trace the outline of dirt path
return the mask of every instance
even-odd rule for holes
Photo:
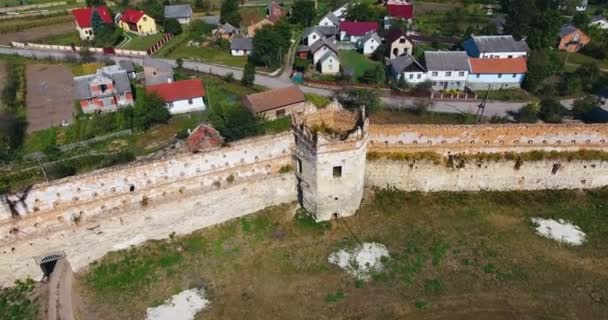
[[[68,23],[56,24],[52,25],[52,27],[46,26],[38,27],[25,30],[24,31],[0,34],[0,44],[9,45],[11,41],[21,41],[19,42],[31,41],[51,36],[56,35],[67,33],[75,30],[75,26],[73,22],[66,22]]]

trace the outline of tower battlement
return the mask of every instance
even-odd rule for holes
[[[367,148],[369,121],[366,116],[364,108],[356,112],[347,111],[336,101],[332,101],[327,107],[315,113],[296,115],[292,116],[292,131],[295,139],[293,149],[294,165],[297,178],[298,199],[302,207],[315,216],[316,220],[328,220],[336,216],[349,216],[354,214],[358,208],[363,194],[365,164]]]

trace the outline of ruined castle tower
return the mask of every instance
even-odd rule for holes
[[[293,149],[294,169],[297,179],[298,200],[301,206],[314,216],[317,221],[329,220],[335,217],[353,215],[359,208],[363,193],[368,134],[368,121],[363,107],[359,112],[351,112],[344,110],[337,101],[333,101],[326,108],[314,113],[301,115],[294,115],[292,119],[292,127],[295,141]]]

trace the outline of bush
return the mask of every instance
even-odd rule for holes
[[[421,83],[417,84],[414,88],[412,92],[417,95],[422,96],[429,96],[432,90],[433,85],[432,82],[427,80]]]
[[[75,167],[71,164],[65,162],[61,162],[61,163],[56,164],[47,168],[47,175],[48,175],[50,179],[60,179],[66,177],[75,175],[77,171]]]
[[[189,135],[188,130],[184,128],[180,130],[179,130],[176,135],[176,138],[181,140],[186,139]]]
[[[337,95],[339,102],[347,108],[351,110],[357,109],[361,106],[365,106],[367,114],[374,113],[380,109],[380,98],[378,92],[374,90],[364,89],[342,89]]]
[[[539,104],[535,103],[531,103],[523,107],[515,114],[514,113],[514,117],[517,122],[524,123],[534,123],[538,122],[539,119],[538,114],[540,110]]]
[[[561,123],[563,116],[567,111],[560,103],[559,101],[553,98],[542,99],[540,106],[539,116],[544,122],[551,123]]]
[[[303,95],[305,95],[306,99],[318,108],[323,108],[329,104],[330,100],[328,97],[310,93],[307,93]]]
[[[177,19],[173,18],[169,19],[164,20],[164,31],[167,33],[171,33],[174,35],[178,35],[182,33],[182,28],[180,23],[179,23]]]
[[[138,97],[134,111],[134,115],[133,120],[136,126],[141,129],[147,129],[157,124],[166,123],[171,117],[170,113],[166,107],[164,102],[157,94],[152,94],[144,93],[142,96]]]
[[[37,299],[33,298],[32,296],[34,292],[35,285],[32,279],[29,278],[25,280],[16,280],[14,287],[0,288],[0,319],[13,319],[32,320],[37,319],[37,316],[39,307]]]
[[[602,102],[600,98],[590,95],[586,96],[575,100],[573,104],[572,115],[577,119],[585,121],[589,121],[588,114],[593,110],[601,106]]]
[[[306,59],[303,59],[299,57],[295,57],[293,67],[293,69],[301,72],[305,72],[308,68],[311,63],[310,60]]]
[[[224,76],[221,78],[226,82],[230,83],[234,82],[234,75],[231,71],[230,73],[228,73]]]

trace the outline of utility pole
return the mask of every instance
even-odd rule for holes
[[[475,115],[476,119],[477,117],[477,122],[481,122],[481,121],[483,117],[483,113],[484,113],[488,98],[490,89],[491,89],[491,85],[488,85],[488,90],[487,88],[486,94],[484,98],[480,104],[478,105],[478,109]]]
[[[44,167],[40,161],[40,160],[39,156],[35,156],[35,158],[47,182],[49,182],[49,179],[46,171]]]

